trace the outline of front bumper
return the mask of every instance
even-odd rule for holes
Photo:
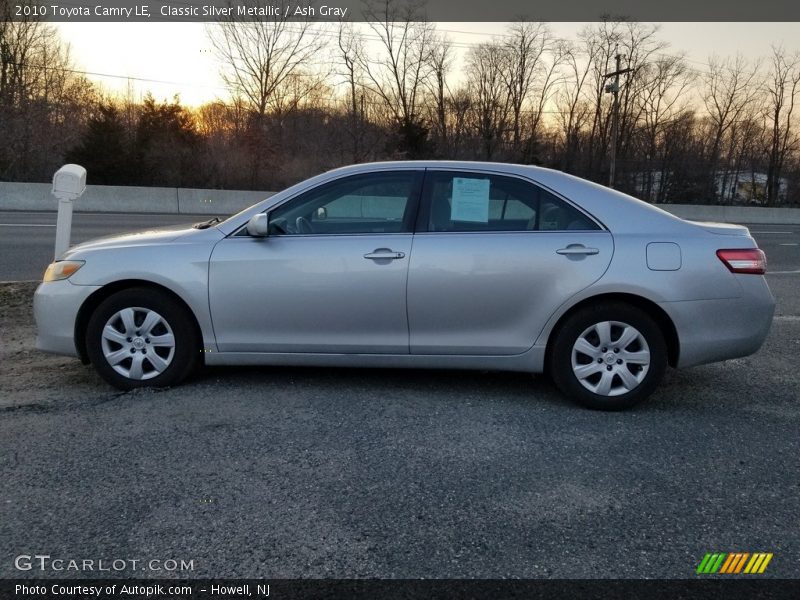
[[[37,331],[36,348],[46,352],[71,356],[78,356],[75,344],[75,325],[79,309],[90,295],[101,287],[93,286],[74,285],[68,279],[40,284],[35,292],[33,305]]]

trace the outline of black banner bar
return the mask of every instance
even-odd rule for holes
[[[733,600],[746,599],[795,600],[800,597],[800,580],[711,578],[697,580],[372,580],[237,580],[105,579],[101,580],[81,579],[50,580],[46,579],[0,580],[0,598],[30,599],[82,600],[88,598],[104,600],[138,599],[159,600],[173,599],[184,600],[302,599],[321,600],[344,598],[355,600],[445,600],[455,599],[601,600]]]
[[[593,21],[622,18],[637,21],[740,21],[760,22],[781,21],[800,21],[800,2],[789,0],[732,1],[728,0],[671,0],[667,2],[650,2],[638,0],[577,0],[555,1],[519,0],[429,0],[411,2],[417,19],[438,22],[507,22],[521,18],[532,21]],[[8,7],[10,14],[1,20],[35,18],[56,22],[207,22],[232,19],[243,21],[282,20],[332,22],[341,21],[360,22],[372,20],[371,11],[380,13],[381,0],[137,0],[2,0]],[[403,15],[409,5],[408,0],[390,0],[390,10]]]

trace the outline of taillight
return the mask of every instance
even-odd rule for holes
[[[766,257],[763,251],[757,248],[751,249],[729,249],[717,250],[716,254],[732,273],[765,274],[767,264]]]

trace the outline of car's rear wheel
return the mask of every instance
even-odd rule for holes
[[[642,309],[622,303],[604,303],[582,308],[569,317],[557,330],[550,358],[550,370],[552,378],[563,393],[589,408],[603,410],[622,410],[633,406],[651,395],[663,376],[667,363],[667,349],[663,334],[657,323]]]
[[[90,317],[86,333],[86,349],[91,362],[101,376],[112,385],[124,391],[139,387],[160,387],[174,385],[186,378],[197,363],[200,355],[199,339],[192,320],[184,308],[168,295],[158,290],[143,288],[132,288],[115,293],[102,302]]]

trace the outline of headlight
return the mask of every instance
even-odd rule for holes
[[[58,261],[50,264],[44,273],[43,282],[49,282],[67,279],[81,268],[86,261]]]

